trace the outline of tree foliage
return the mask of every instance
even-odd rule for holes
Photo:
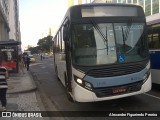
[[[45,37],[41,39],[40,38],[37,44],[39,47],[41,51],[46,52],[50,52],[50,50],[52,46],[52,36],[49,36]]]
[[[37,47],[29,47],[28,50],[31,51],[31,54],[38,54],[39,52],[39,48],[40,50],[39,46],[35,46]]]
[[[48,36],[41,39],[39,39],[37,45],[39,46],[33,47],[28,47],[27,51],[28,50],[31,51],[32,54],[44,52],[48,52],[47,53],[53,50],[52,45],[52,36],[48,35]]]

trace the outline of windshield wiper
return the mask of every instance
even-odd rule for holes
[[[125,50],[125,46],[126,46],[125,42],[128,38],[131,28],[132,22],[132,18],[128,20],[127,25],[125,31],[124,30],[122,26],[121,25],[122,30],[122,34],[123,40],[124,52]]]
[[[125,51],[125,47],[126,43],[125,45],[126,38],[124,34],[123,26],[122,28],[121,26],[122,30],[122,34],[123,42],[124,51]]]
[[[93,26],[99,34],[104,41],[105,44],[106,42],[107,52],[107,56],[108,54],[108,45],[107,32],[107,25],[106,28],[106,36],[104,35],[101,29],[93,19],[89,21],[91,22]]]
[[[130,18],[127,23],[127,27],[125,31],[125,40],[129,39],[128,38],[129,33],[130,33],[132,22],[132,18]]]

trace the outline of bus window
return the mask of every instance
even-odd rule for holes
[[[150,50],[151,49],[159,49],[160,47],[160,45],[159,34],[154,34],[152,35],[153,34],[148,35],[149,43]]]
[[[61,28],[61,33],[62,45],[62,52],[65,52],[65,46],[63,38],[63,31],[64,27]]]
[[[98,24],[99,28],[100,28],[101,32],[105,34],[105,38],[109,39],[108,40],[108,41],[103,39],[96,29],[92,24],[87,24],[75,25],[73,29],[74,29],[72,36],[73,40],[73,47],[76,48],[74,52],[74,56],[75,64],[84,65],[95,65],[106,64],[115,63],[117,60],[116,56],[115,41],[112,24],[107,24],[103,23],[105,24]]]

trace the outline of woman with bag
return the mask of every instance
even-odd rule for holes
[[[0,99],[2,106],[3,111],[6,111],[6,107],[7,103],[6,95],[8,87],[7,81],[6,81],[8,77],[8,72],[6,68],[2,67],[0,67]]]

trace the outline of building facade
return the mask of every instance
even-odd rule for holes
[[[82,4],[91,3],[95,0],[68,0],[68,7],[75,5]]]
[[[9,28],[10,26],[9,38],[15,40],[20,41],[20,29],[19,14],[19,1],[17,0],[9,0]]]
[[[20,30],[19,13],[19,1],[17,0],[0,0],[0,66],[2,66],[8,69],[9,72],[18,72],[18,54],[22,53],[21,52],[21,46],[20,41],[21,43],[20,34]]]
[[[7,40],[9,39],[9,31],[10,31],[8,19],[9,19],[9,6],[8,2],[9,4],[8,0],[0,0],[0,41]]]
[[[94,0],[93,3],[112,3],[112,0]]]
[[[0,0],[0,41],[6,41],[10,39],[17,41],[21,41],[20,38],[20,30],[19,13],[19,1],[17,0]]]
[[[93,3],[121,3],[134,4],[142,6],[146,15],[147,16],[154,15],[152,14],[160,13],[160,0],[94,0]]]

